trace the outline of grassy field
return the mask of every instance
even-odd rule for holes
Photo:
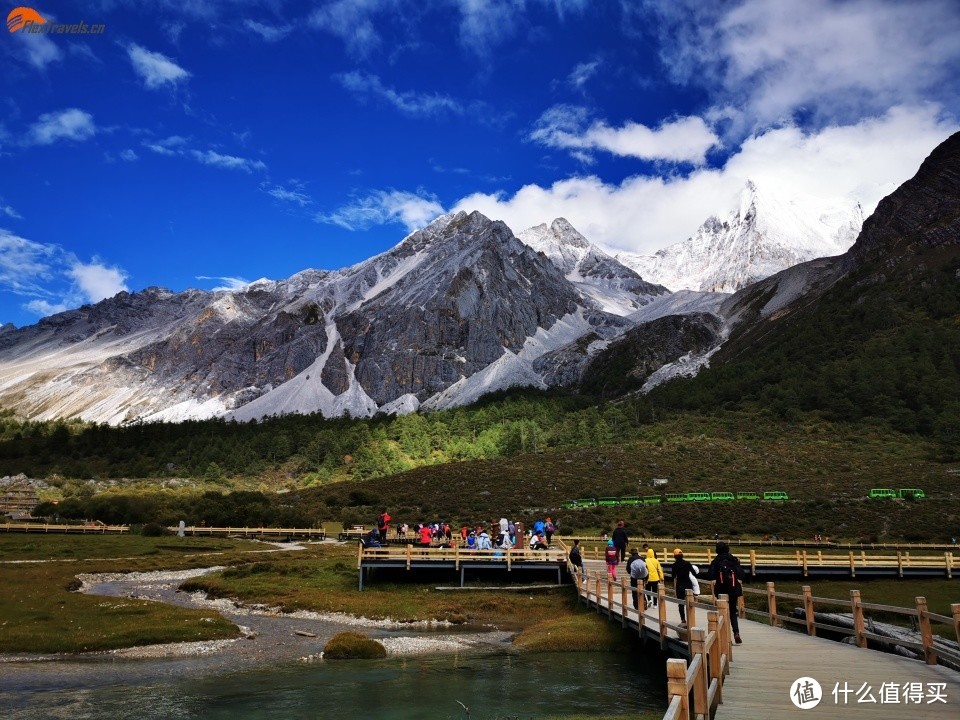
[[[166,642],[209,640],[237,636],[237,628],[214,612],[184,609],[158,603],[122,598],[95,597],[71,591],[79,573],[120,572],[178,569],[244,562],[250,551],[262,552],[264,546],[253,543],[216,539],[185,539],[186,543],[178,546],[176,537],[146,538],[135,536],[2,535],[0,539],[0,560],[5,561],[0,579],[0,652],[26,652],[35,653],[92,651]],[[51,563],[34,561],[55,558]]]

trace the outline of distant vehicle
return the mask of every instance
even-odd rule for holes
[[[619,498],[619,503],[621,506],[638,505],[642,504],[642,500],[640,497],[632,496],[625,496]]]
[[[642,498],[643,505],[652,504],[659,504],[662,500],[660,496],[646,496]]]
[[[669,481],[667,478],[653,478],[651,482],[652,487],[661,487],[667,485]]]
[[[575,501],[578,507],[594,507],[598,504],[596,498],[582,498]]]
[[[736,492],[736,500],[759,500],[760,498],[759,493],[753,492]]]
[[[597,502],[599,506],[618,506],[620,503],[618,497],[601,497]]]
[[[574,509],[579,508],[578,501],[574,500],[564,502],[562,506],[566,509]]]
[[[731,501],[735,499],[734,493],[730,492],[710,492],[711,500],[716,501]]]
[[[687,493],[669,493],[665,495],[667,502],[684,502],[688,500]]]
[[[711,501],[711,494],[707,492],[687,492],[687,500],[692,501]]]
[[[900,498],[908,498],[921,499],[926,497],[926,496],[923,490],[918,488],[902,488],[897,491]]]
[[[876,488],[870,490],[869,495],[870,498],[894,498],[898,497],[897,493],[895,490],[887,488]]]
[[[789,499],[787,493],[782,491],[765,491],[763,494],[763,500],[768,501],[784,501]]]

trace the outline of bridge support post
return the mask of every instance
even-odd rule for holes
[[[772,627],[778,627],[779,624],[777,618],[777,602],[774,582],[768,582],[767,585],[768,609],[769,620]],[[806,572],[804,572],[804,576],[806,576]]]
[[[696,620],[695,615],[696,611],[695,602],[695,597],[692,589],[686,589],[684,598],[687,627],[692,628],[694,627]]]
[[[598,574],[595,581],[595,586],[596,608],[597,614],[600,614],[601,610],[601,579],[599,574]]]
[[[715,700],[717,704],[722,704],[722,675],[723,667],[721,658],[722,656],[722,645],[718,634],[719,614],[717,611],[711,610],[707,612],[708,624],[708,632],[716,638],[711,651],[709,654],[710,677],[718,679]]]
[[[678,697],[680,702],[679,711],[675,717],[679,720],[689,720],[690,716],[689,697],[686,682],[686,675],[687,665],[686,661],[682,659],[673,658],[667,660],[668,696],[668,703],[671,703],[674,697]]]
[[[665,591],[663,582],[662,581],[657,584],[658,617],[661,649],[665,650],[667,647],[667,604],[665,598]]]
[[[958,643],[960,643],[960,603],[951,604],[951,609],[953,620],[955,633],[957,638]]]
[[[849,552],[849,556],[850,578],[856,578],[855,560],[853,551],[851,550]]]
[[[814,605],[811,586],[802,586],[803,599],[807,632],[809,636],[816,636],[816,631],[814,615]]]
[[[627,586],[624,578],[621,578],[620,584],[621,594],[621,612],[622,628],[627,628],[628,606],[628,593]]]
[[[867,648],[867,641],[864,635],[865,628],[863,611],[860,594],[860,590],[850,590],[851,606],[853,617],[856,644],[859,648]]]
[[[613,593],[613,584],[611,579],[608,574],[607,581],[607,603],[608,601],[607,612],[608,620],[612,619]]]
[[[701,628],[690,627],[690,639],[689,643],[691,662],[698,656],[700,657],[700,664],[693,681],[694,709],[694,715],[709,718],[708,695],[708,687],[709,687],[707,658],[705,650],[706,640],[705,631]]]
[[[937,654],[933,644],[933,639],[930,620],[928,610],[927,602],[925,597],[916,597],[915,601],[923,648],[924,658],[927,664],[933,665],[937,665]]]

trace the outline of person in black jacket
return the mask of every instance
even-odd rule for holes
[[[574,566],[574,572],[580,572],[582,582],[586,582],[586,576],[581,552],[580,541],[579,539],[575,539],[574,544],[569,554],[570,563]]]
[[[673,579],[676,596],[681,602],[678,607],[682,625],[686,621],[685,613],[686,609],[684,602],[687,588],[696,591],[693,579],[700,569],[685,559],[681,550],[678,548],[674,550],[674,561],[671,573]]]
[[[623,562],[626,557],[626,549],[629,539],[627,532],[625,529],[625,524],[623,520],[619,520],[612,534],[611,538],[617,551],[618,558],[618,562]]]
[[[712,561],[707,572],[707,578],[714,581],[713,590],[714,596],[727,595],[729,599],[731,627],[734,633],[734,640],[736,644],[741,644],[742,640],[740,635],[737,611],[738,598],[743,595],[742,584],[745,574],[738,558],[730,554],[728,545],[721,540],[716,546],[716,556]]]

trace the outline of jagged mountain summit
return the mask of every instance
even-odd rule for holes
[[[816,258],[840,255],[852,245],[863,225],[863,212],[859,204],[825,201],[807,196],[794,195],[783,198],[748,181],[740,194],[738,204],[725,218],[709,217],[692,237],[649,256],[621,253],[616,258],[636,271],[648,281],[661,284],[673,291],[687,289],[708,292],[734,292],[787,268]]]
[[[520,242],[503,222],[494,222],[476,212],[445,215],[382,254],[341,271],[306,270],[284,281],[259,281],[241,290],[213,293],[194,290],[176,293],[154,287],[46,318],[32,326],[0,333],[0,403],[34,419],[73,417],[116,424],[136,420],[179,420],[222,416],[244,420],[285,413],[368,416],[374,413],[448,407],[472,401],[484,393],[516,385],[547,386],[542,374],[532,367],[538,358],[589,333],[609,340],[635,324],[624,316],[667,292],[645,282],[611,258],[588,250],[575,269],[576,281],[543,254]],[[617,291],[607,302],[601,291],[605,285]],[[580,235],[566,224],[564,236]]]
[[[619,315],[626,315],[638,310],[655,298],[670,293],[665,287],[644,281],[637,272],[592,244],[564,218],[557,218],[549,226],[542,224],[528,229],[517,235],[518,239],[549,258],[583,294],[597,302],[604,310]]]

